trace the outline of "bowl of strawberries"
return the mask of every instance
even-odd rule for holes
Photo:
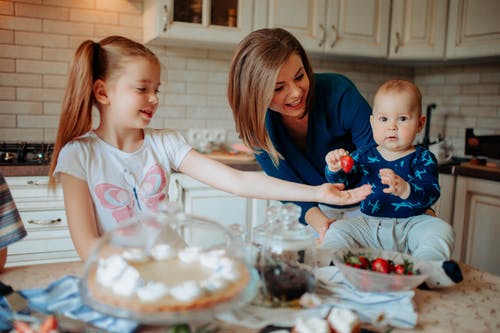
[[[428,276],[420,272],[419,267],[420,261],[416,258],[404,253],[388,251],[380,249],[366,248],[352,248],[337,251],[333,255],[333,262],[348,281],[358,289],[364,292],[389,292],[411,290],[417,287],[426,280]]]

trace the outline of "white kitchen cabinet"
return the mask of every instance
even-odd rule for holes
[[[301,43],[308,52],[341,55],[385,58],[387,53],[390,11],[390,0],[385,0],[255,0],[254,28],[270,28],[281,27],[292,33]]]
[[[448,0],[422,0],[418,1],[408,0],[393,0],[392,5],[391,28],[388,59],[437,60],[441,60],[445,58],[448,6]]]
[[[450,0],[448,31],[446,54],[447,59],[481,57],[496,56],[500,56],[500,21],[499,17],[500,9],[500,1],[496,0]]]
[[[32,177],[6,177],[6,181],[9,186],[10,190],[28,234],[24,239],[9,246],[6,266],[18,266],[58,262],[76,261],[80,259],[74,247],[69,233],[64,206],[62,190],[58,187],[54,193],[48,190],[48,177],[42,176],[34,176]]]
[[[233,47],[246,35],[252,30],[253,14],[253,0],[145,0],[143,4],[143,42],[148,43],[195,47],[207,47],[222,46]]]
[[[452,224],[453,218],[454,200],[455,192],[455,185],[456,177],[453,175],[440,173],[439,176],[440,192],[440,198],[432,208],[434,209],[438,217],[447,222]]]
[[[453,257],[470,265],[485,271],[500,275],[500,258],[498,248],[498,238],[500,234],[500,182],[462,176],[458,176],[456,184],[455,205],[454,203],[455,211],[453,221],[453,226],[456,233],[456,241]]]
[[[213,188],[198,181],[186,175],[179,173],[174,173],[171,177],[169,187],[169,200],[179,202],[184,209],[184,212],[208,218],[221,224],[228,227],[234,224],[242,225],[245,237],[249,237],[251,229],[255,226],[264,222],[265,216],[265,210],[270,203],[266,200],[239,197],[223,191]]]

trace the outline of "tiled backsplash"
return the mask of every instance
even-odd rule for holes
[[[6,141],[53,142],[58,124],[58,117],[70,59],[75,48],[85,39],[98,40],[109,34],[120,34],[140,41],[142,34],[142,1],[109,0],[105,1],[60,1],[52,0],[36,1],[0,1],[0,142]],[[393,66],[382,64],[370,64],[365,62],[328,60],[324,59],[313,59],[313,66],[317,72],[332,71],[347,75],[357,86],[370,103],[377,87],[387,79],[397,77],[414,80],[422,91],[424,98],[424,111],[427,104],[436,102],[437,106],[432,115],[431,137],[436,138],[439,133],[451,140],[456,155],[463,155],[465,127],[474,127],[477,134],[500,134],[500,63],[428,66]],[[152,123],[152,127],[171,127],[186,133],[188,128],[201,128],[224,129],[230,142],[236,140],[232,116],[226,97],[227,73],[232,53],[205,49],[178,48],[150,46],[162,62],[164,80],[160,89],[161,105]]]

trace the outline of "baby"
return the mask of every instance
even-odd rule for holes
[[[361,183],[372,185],[372,193],[361,204],[361,216],[337,221],[331,225],[325,236],[323,246],[338,249],[353,247],[371,247],[407,253],[424,260],[442,262],[450,259],[454,241],[454,232],[451,226],[443,220],[424,213],[439,199],[440,193],[436,158],[431,152],[413,144],[416,136],[423,128],[426,119],[421,112],[421,93],[413,83],[402,80],[390,80],[380,87],[375,96],[373,110],[370,120],[376,144],[359,149],[347,157],[348,153],[343,149],[336,149],[327,154],[325,171],[327,180],[334,183],[344,183],[347,188]],[[342,170],[343,159],[352,157],[354,164],[352,170]]]

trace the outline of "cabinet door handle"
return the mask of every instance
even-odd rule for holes
[[[40,183],[36,180],[27,180],[26,183],[28,185],[40,185]]]
[[[170,196],[169,198],[171,201],[180,202],[180,198],[181,196],[180,194],[182,190],[182,187],[177,179],[175,179],[173,185],[172,191],[170,192]]]
[[[57,219],[38,220],[28,220],[27,222],[30,224],[44,225],[48,225],[62,222],[62,219],[60,218],[55,218]]]
[[[336,43],[338,38],[337,29],[335,26],[336,25],[332,25],[331,27],[332,31],[332,43],[330,44],[330,48],[333,48]]]
[[[323,24],[320,24],[319,26],[322,32],[322,36],[320,41],[318,45],[320,47],[322,47],[324,44],[326,40],[326,30]]]
[[[168,19],[169,15],[168,6],[166,3],[163,7],[164,11],[163,22],[164,20],[163,31],[164,32],[166,32],[168,27]]]
[[[401,37],[399,32],[396,32],[396,36],[395,34],[396,39],[395,54],[399,54],[398,53],[400,47],[401,41]]]

